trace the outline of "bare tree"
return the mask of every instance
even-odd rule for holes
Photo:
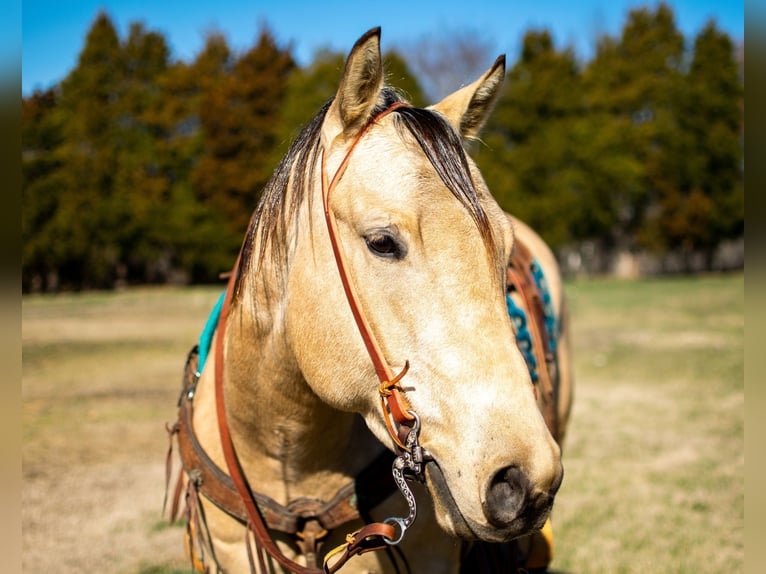
[[[463,28],[455,30],[440,30],[436,33],[428,33],[401,46],[401,53],[405,54],[408,63],[420,82],[426,94],[431,101],[437,101],[459,87],[472,81],[494,61],[497,42],[482,31],[474,28]]]

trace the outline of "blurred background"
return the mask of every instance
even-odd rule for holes
[[[347,50],[364,30],[382,24],[389,83],[399,87],[416,105],[430,104],[479,76],[501,51],[509,55],[505,93],[473,153],[501,206],[534,226],[556,251],[567,275],[612,274],[624,276],[743,268],[744,262],[744,89],[744,6],[727,2],[555,2],[470,4],[442,2],[376,13],[332,2],[320,6],[292,0],[269,6],[229,1],[209,8],[172,1],[152,6],[139,2],[81,2],[75,6],[38,0],[24,3],[23,39],[22,228],[24,292],[111,288],[130,284],[211,282],[231,265],[260,192],[295,134],[334,92]]]
[[[722,0],[531,2],[445,0],[361,8],[359,1],[199,2],[120,0],[24,0],[22,33],[22,195],[21,570],[31,573],[100,571],[121,574],[178,574],[191,571],[183,549],[183,525],[169,523],[161,513],[167,445],[164,423],[174,420],[184,362],[223,286],[217,276],[231,267],[261,190],[297,132],[335,92],[345,56],[356,39],[370,27],[381,25],[388,80],[418,105],[432,103],[482,74],[500,53],[507,53],[507,82],[493,117],[471,151],[500,204],[535,227],[556,251],[566,276],[576,384],[574,408],[564,447],[565,478],[553,514],[556,548],[553,566],[558,574],[633,572],[718,573],[744,570],[744,12],[742,4]]]

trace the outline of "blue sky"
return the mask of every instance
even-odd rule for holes
[[[188,0],[84,0],[73,2],[58,0],[24,0],[22,6],[22,93],[26,95],[36,88],[47,88],[63,79],[75,65],[87,31],[100,9],[107,10],[123,37],[132,21],[142,21],[149,29],[161,32],[167,39],[174,59],[191,60],[201,49],[206,32],[214,30],[224,33],[233,49],[242,50],[252,46],[261,23],[266,22],[281,44],[292,42],[294,55],[300,64],[308,63],[317,49],[324,47],[346,52],[361,33],[374,26],[382,26],[383,49],[403,45],[425,35],[448,36],[450,31],[471,30],[495,44],[497,53],[506,53],[512,63],[516,59],[524,31],[532,27],[550,29],[558,47],[573,46],[579,58],[586,60],[592,56],[596,37],[604,33],[618,35],[629,9],[640,6],[656,7],[657,1],[623,0],[441,0],[364,3],[358,0],[266,0],[221,0],[205,3]],[[690,42],[711,17],[738,42],[744,38],[744,3],[728,0],[671,0],[678,27]]]

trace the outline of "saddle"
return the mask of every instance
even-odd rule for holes
[[[167,504],[173,464],[173,441],[177,440],[182,464],[171,499],[170,522],[175,522],[179,516],[181,496],[185,498],[186,542],[187,553],[195,570],[206,573],[205,539],[207,528],[199,501],[200,494],[230,516],[245,525],[248,519],[244,505],[230,476],[211,459],[199,442],[193,426],[193,399],[200,372],[200,355],[204,364],[212,334],[211,329],[217,322],[212,315],[199,342],[187,356],[178,404],[178,420],[168,427],[169,445],[166,460],[166,490],[163,512]],[[310,568],[316,567],[323,540],[330,531],[359,518],[370,523],[369,512],[397,490],[390,471],[395,454],[385,450],[352,481],[340,488],[331,500],[324,501],[305,497],[293,500],[285,506],[253,490],[252,495],[268,529],[292,536]],[[531,374],[540,407],[549,430],[556,437],[558,433],[556,403],[558,384],[556,353],[557,329],[545,278],[539,265],[525,245],[517,241],[507,269],[507,286],[506,299],[517,341]],[[514,571],[520,568],[544,571],[552,558],[553,541],[549,521],[541,532],[531,535],[523,546],[516,541],[503,544],[476,542],[463,544],[461,555],[461,573],[494,573]],[[396,572],[400,571],[393,553],[387,552]],[[406,560],[400,554],[399,559],[409,572]]]

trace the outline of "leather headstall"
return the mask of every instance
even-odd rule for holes
[[[239,257],[230,275],[213,340],[215,397],[218,426],[227,469],[220,469],[203,449],[194,431],[192,396],[199,377],[197,348],[192,350],[187,360],[177,422],[169,428],[170,442],[166,465],[166,485],[171,479],[173,438],[177,436],[183,467],[172,497],[171,522],[177,517],[185,477],[186,491],[187,544],[194,566],[204,571],[204,532],[210,540],[198,493],[246,526],[246,546],[252,571],[268,572],[266,554],[287,570],[299,574],[333,574],[353,556],[399,544],[416,516],[415,500],[405,481],[405,474],[422,480],[423,465],[430,457],[418,444],[419,421],[400,384],[410,365],[406,360],[398,375],[393,373],[363,312],[340,244],[334,215],[330,207],[330,197],[343,175],[358,143],[379,120],[406,104],[397,102],[376,116],[360,131],[347,150],[331,179],[327,176],[325,151],[321,157],[321,176],[323,209],[333,253],[343,288],[357,327],[379,380],[380,407],[397,456],[387,450],[353,481],[343,486],[329,502],[303,497],[284,505],[251,489],[237,457],[227,420],[224,391],[224,338],[239,265]],[[539,388],[542,392],[544,416],[550,429],[556,425],[555,393],[555,354],[545,324],[545,308],[532,271],[533,258],[528,248],[517,241],[507,272],[508,289],[518,292],[532,318],[534,352],[541,369]],[[384,500],[395,490],[396,485],[409,503],[410,513],[406,518],[388,518],[378,523],[369,523],[346,537],[346,543],[328,552],[321,569],[317,567],[317,556],[322,541],[331,530],[368,515],[368,511]],[[270,535],[269,530],[293,536],[308,565],[300,565],[283,554]],[[209,544],[213,562],[215,550]]]
[[[322,196],[328,231],[342,284],[353,315],[380,382],[380,400],[387,426],[400,455],[395,458],[389,453],[379,458],[351,484],[342,487],[329,503],[304,498],[293,501],[286,507],[267,497],[251,491],[235,450],[226,415],[224,389],[224,341],[228,316],[239,266],[239,257],[229,278],[213,342],[215,358],[215,398],[219,432],[228,473],[217,467],[200,445],[193,430],[191,399],[186,389],[196,385],[196,381],[186,382],[179,403],[179,420],[169,429],[171,446],[168,452],[166,479],[170,480],[173,435],[178,436],[184,470],[187,476],[187,541],[194,564],[204,564],[204,557],[197,559],[193,552],[195,534],[201,553],[204,548],[202,530],[207,528],[199,507],[197,493],[201,493],[218,507],[246,525],[248,535],[246,543],[251,570],[267,571],[265,553],[286,569],[297,574],[333,574],[353,556],[386,548],[399,542],[415,517],[414,497],[409,496],[410,514],[407,518],[391,518],[379,523],[372,523],[346,536],[346,543],[327,553],[322,570],[315,566],[317,543],[330,530],[359,517],[362,500],[370,509],[391,494],[392,473],[400,490],[404,488],[403,471],[419,473],[424,455],[417,442],[419,424],[399,384],[408,368],[408,362],[398,375],[394,375],[384,358],[373,332],[361,311],[353,285],[348,275],[342,250],[338,241],[334,216],[329,209],[329,197],[344,173],[354,149],[371,127],[385,116],[407,103],[395,103],[372,119],[356,136],[331,181],[327,178],[324,150],[322,154]],[[269,529],[297,536],[297,543],[309,565],[304,567],[282,554],[269,533]],[[182,472],[173,495],[172,519],[176,516],[184,477]],[[193,351],[187,362],[186,375],[196,373],[195,355]],[[391,482],[379,480],[378,475],[386,476]],[[394,524],[401,528],[398,538]],[[253,557],[251,533],[256,552]],[[388,472],[378,471],[385,465]],[[359,487],[364,482],[364,494]]]

